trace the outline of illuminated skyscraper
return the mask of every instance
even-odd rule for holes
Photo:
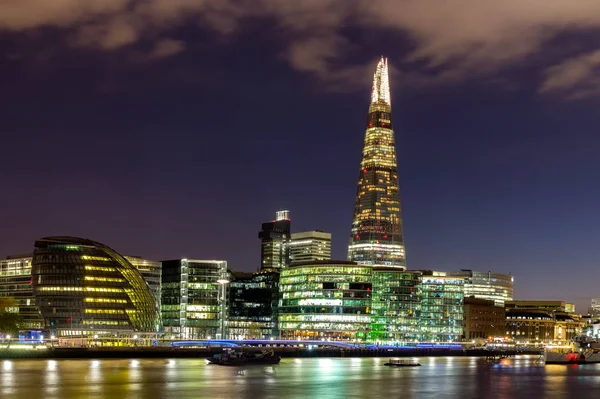
[[[295,233],[291,233],[290,250],[290,259],[291,263],[314,262],[331,259],[331,233],[327,233],[322,231],[317,230],[315,231],[311,231]]]
[[[348,251],[348,260],[361,264],[391,267],[405,270],[405,252],[402,228],[402,222],[394,134],[391,116],[391,106],[387,60],[382,57],[377,66],[374,76],[371,102],[369,107],[364,146],[360,169],[351,235]]]
[[[271,222],[266,222],[262,224],[262,229],[257,236],[261,239],[261,269],[270,268],[280,269],[288,266],[290,262],[290,237],[291,239],[290,229],[291,222],[289,216],[289,211],[283,210],[276,213],[276,219]]]

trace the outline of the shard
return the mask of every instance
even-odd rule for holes
[[[363,153],[360,168],[351,234],[348,250],[348,260],[367,265],[405,269],[405,251],[402,228],[402,221],[394,134],[391,113],[391,103],[387,60],[382,57],[378,64],[374,75],[371,102],[369,107]]]

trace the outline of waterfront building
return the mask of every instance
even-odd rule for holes
[[[381,268],[374,268],[372,275],[372,295],[370,340],[374,342],[403,343],[417,341],[420,337],[420,316],[421,305],[420,272],[401,271],[397,269]]]
[[[161,311],[164,330],[167,337],[191,339],[209,339],[225,334],[222,327],[224,322],[224,309],[225,305],[219,281],[225,281],[227,274],[227,261],[214,260],[177,259],[162,261],[162,280]]]
[[[391,103],[387,59],[382,58],[378,64],[374,75],[371,102],[369,106],[364,145],[361,162],[348,253],[348,260],[365,265],[394,267],[405,270],[405,251],[403,235],[395,142],[391,113]]]
[[[20,327],[23,330],[36,330],[41,332],[44,326],[44,321],[41,316],[35,300],[32,283],[31,272],[32,255],[21,255],[17,256],[10,256],[3,260],[0,260],[0,298],[13,298],[18,306],[17,310],[22,320]]]
[[[370,312],[372,289],[371,277],[373,272],[371,267],[359,265],[355,262],[333,261],[320,261],[292,265],[281,271],[280,282],[279,323],[281,339],[320,339],[343,340],[367,340],[371,326]]]
[[[151,291],[159,309],[160,309],[161,299],[162,266],[161,262],[148,260],[137,256],[124,256],[140,273],[148,285]]]
[[[255,273],[230,272],[231,280],[229,286],[228,329],[229,339],[262,339],[279,338],[278,321],[279,269],[264,269]]]
[[[291,263],[313,262],[327,260],[331,260],[331,233],[327,233],[319,230],[311,231],[295,233],[291,233],[290,250],[290,259]]]
[[[105,245],[91,240],[71,237],[49,237],[36,240],[31,269],[34,296],[46,329],[49,333],[59,337],[101,335],[130,336],[134,334],[155,334],[159,328],[159,312],[150,289],[137,269],[121,255]]]
[[[504,307],[497,306],[493,300],[482,299],[472,296],[464,298],[464,340],[488,340],[491,338],[504,336],[506,316]]]
[[[460,277],[448,276],[444,272],[428,271],[423,271],[419,278],[420,292],[421,297],[420,310],[418,315],[420,324],[420,341],[447,342],[454,342],[462,339],[463,333],[463,311],[464,289],[464,279]]]
[[[581,334],[585,324],[580,315],[575,313],[575,305],[561,301],[536,301],[521,300],[517,301],[511,301],[506,303],[506,335],[518,343],[553,343],[562,344],[570,342],[573,338]]]
[[[451,272],[445,273],[449,276],[464,277],[464,293],[465,297],[473,296],[480,299],[492,300],[496,306],[503,307],[505,302],[513,300],[513,293],[514,277],[509,274],[486,272],[481,272],[465,269],[455,272]]]
[[[290,262],[290,254],[291,222],[289,216],[289,211],[284,210],[276,212],[276,219],[270,222],[266,222],[262,224],[262,228],[258,235],[261,240],[261,268],[268,269],[272,268],[279,269],[285,268]]]

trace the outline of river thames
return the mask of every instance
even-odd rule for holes
[[[386,358],[324,358],[284,359],[277,366],[253,366],[242,368],[207,365],[204,359],[42,360],[0,360],[0,398],[50,399],[87,398],[249,398],[253,399],[270,398],[436,398],[576,398],[597,397],[600,389],[600,365],[544,365],[536,362],[537,356],[522,356],[495,364],[487,363],[484,358],[442,357],[420,358],[421,367],[407,368],[392,368],[385,366]]]

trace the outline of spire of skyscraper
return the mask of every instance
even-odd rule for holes
[[[391,106],[390,91],[388,69],[388,64],[387,59],[382,56],[376,68],[373,79],[373,84],[371,100],[371,104],[376,104],[381,103],[386,104]]]
[[[391,114],[391,103],[387,59],[382,57],[378,64],[374,75],[371,102],[369,108],[363,153],[360,170],[348,254],[348,259],[365,265],[393,267],[405,269],[405,252],[403,238],[395,143]]]

